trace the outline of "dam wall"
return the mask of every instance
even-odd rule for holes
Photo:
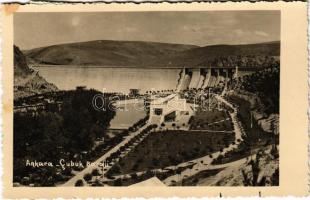
[[[185,90],[191,88],[200,88],[204,89],[205,88],[221,86],[222,87],[227,85],[227,82],[233,78],[240,77],[244,75],[247,75],[254,72],[235,69],[235,68],[226,69],[220,68],[215,68],[209,67],[211,68],[202,68],[198,69],[198,68],[193,69],[189,68],[183,68],[182,73],[181,73],[177,87],[177,91],[180,91]]]
[[[247,75],[251,74],[256,71],[252,69],[247,70],[238,68],[226,68],[210,67],[208,68],[203,67],[199,68],[183,68],[180,73],[176,89],[177,91],[181,91],[183,90],[196,88],[197,89],[203,89],[213,87],[226,87],[229,80]]]

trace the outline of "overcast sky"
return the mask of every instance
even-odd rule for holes
[[[201,46],[216,44],[241,44],[265,42],[269,41],[280,40],[280,11],[228,11],[198,12],[194,12],[108,12],[86,13],[16,13],[14,16],[14,43],[22,49],[27,49],[56,44],[95,40],[123,40],[144,41],[165,42],[170,43],[193,44]]]

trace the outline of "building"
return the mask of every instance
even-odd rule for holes
[[[164,123],[173,123],[181,125],[185,123],[186,125],[193,114],[194,112],[192,106],[186,102],[186,99],[184,99],[180,98],[178,94],[171,94],[171,95],[161,98],[153,98],[150,103],[150,116],[149,120],[151,123],[155,123],[159,124]]]
[[[140,91],[139,89],[130,89],[129,94],[131,96],[138,96]]]
[[[165,187],[166,185],[160,180],[156,177],[152,177],[152,178],[145,180],[141,182],[135,183],[137,184],[130,185],[130,187],[143,186],[158,186]]]
[[[86,90],[86,86],[78,86],[77,85],[76,90],[81,91]]]

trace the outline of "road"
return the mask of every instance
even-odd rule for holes
[[[99,169],[103,168],[99,166],[100,163],[105,161],[111,154],[117,152],[120,148],[121,147],[127,143],[132,139],[141,133],[141,131],[145,129],[145,128],[151,124],[148,123],[135,132],[132,133],[120,143],[107,152],[94,162],[90,165],[81,171],[76,174],[75,176],[70,179],[65,183],[61,186],[74,186],[77,180],[81,179],[84,183],[84,185],[88,184],[84,181],[83,176],[88,173],[90,173],[95,169],[101,170]],[[106,171],[108,171],[107,169]]]
[[[174,169],[180,167],[185,167],[191,163],[195,163],[192,169],[185,169],[182,173],[178,175],[174,175],[169,177],[163,181],[167,186],[173,181],[194,175],[195,174],[210,167],[212,161],[220,155],[223,155],[228,152],[234,149],[238,148],[238,146],[242,140],[242,134],[244,134],[244,131],[240,122],[237,117],[237,109],[229,102],[220,96],[216,95],[217,100],[223,103],[232,108],[235,112],[229,113],[233,123],[235,135],[235,139],[234,144],[229,145],[226,149],[225,147],[222,152],[217,152],[213,153],[211,158],[209,155],[196,159],[186,162],[180,164],[175,166],[166,167],[167,170],[169,168]],[[132,133],[120,143],[114,147],[94,162],[92,164],[76,174],[76,175],[66,182],[63,186],[74,186],[77,180],[81,179],[84,183],[84,185],[87,185],[83,178],[84,174],[90,173],[95,169],[101,170],[102,167],[99,166],[100,163],[105,161],[111,154],[117,152],[121,147],[127,143],[132,139],[141,133],[141,131],[151,124],[147,123],[142,127],[138,130],[136,132]],[[107,166],[103,172],[102,176],[113,166]],[[163,171],[162,169],[158,169],[155,171]],[[130,151],[126,151],[125,154],[129,152]],[[143,173],[142,171],[138,173]],[[226,164],[229,165],[229,163]]]
[[[210,155],[213,157],[207,156],[202,157],[191,161],[189,162],[196,163],[196,165],[194,165],[192,169],[187,169],[181,172],[181,174],[174,175],[167,178],[163,181],[166,185],[170,185],[172,181],[177,181],[193,175],[198,173],[199,172],[207,169],[211,167],[209,166],[215,158],[217,158],[220,154],[224,155],[228,152],[238,148],[238,146],[242,140],[242,135],[244,134],[244,130],[240,121],[238,120],[237,115],[237,108],[236,108],[229,102],[220,96],[216,95],[216,99],[221,102],[225,104],[234,110],[234,112],[230,113],[230,116],[232,120],[235,134],[235,139],[234,144],[229,145],[226,149],[225,147],[222,152],[216,152]],[[226,164],[229,165],[229,163]]]

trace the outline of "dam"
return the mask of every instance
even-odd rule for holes
[[[186,68],[184,67],[181,72],[180,75],[176,89],[178,92],[183,90],[195,88],[198,89],[203,89],[212,87],[223,86],[230,80],[234,78],[237,78],[251,73],[256,70],[254,69],[249,70],[247,67],[247,70],[243,69],[242,68],[242,72],[238,67],[232,68],[221,68],[211,67],[207,68],[203,67],[199,68]]]
[[[238,72],[236,74],[236,68],[210,67],[203,66],[193,68],[189,67],[169,68],[150,68],[110,67],[88,67],[72,66],[68,67],[62,66],[45,66],[43,67],[37,66],[33,68],[40,73],[38,74],[47,80],[47,81],[56,85],[59,90],[71,90],[75,89],[77,85],[84,85],[88,88],[92,88],[99,91],[112,92],[116,92],[128,94],[131,88],[138,88],[142,94],[151,90],[155,91],[170,90],[184,90],[188,88],[203,88],[214,87],[219,84],[237,76],[243,76],[257,70],[252,68],[238,68]],[[66,79],[61,78],[66,76]]]

